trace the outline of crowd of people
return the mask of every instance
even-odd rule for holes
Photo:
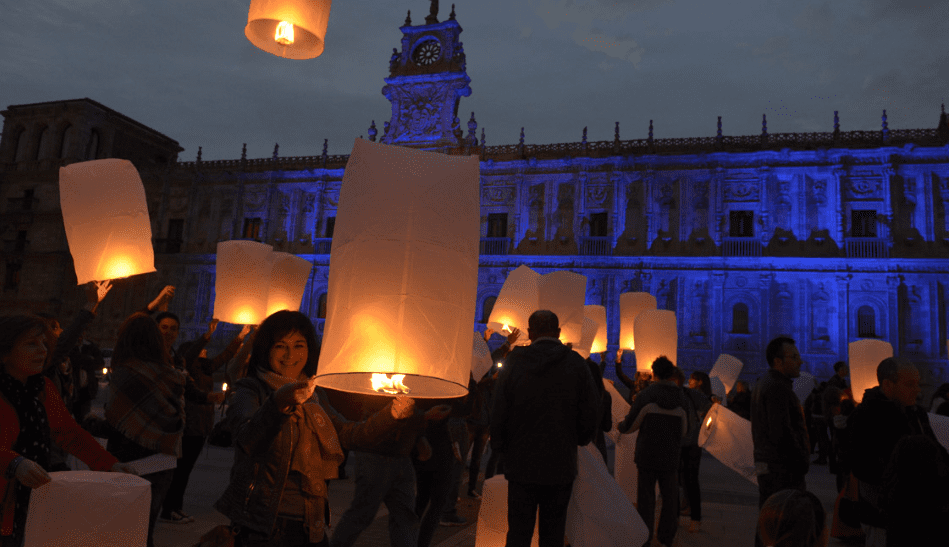
[[[183,510],[186,490],[196,460],[213,433],[235,450],[230,479],[214,507],[231,521],[225,533],[238,546],[352,546],[385,503],[392,547],[430,547],[437,527],[465,524],[455,505],[467,468],[466,495],[478,500],[483,456],[490,450],[484,478],[503,472],[508,482],[508,547],[529,546],[539,513],[540,547],[563,547],[569,499],[577,476],[578,448],[592,442],[609,465],[605,434],[615,426],[620,434],[638,432],[634,460],[638,475],[636,507],[653,541],[672,546],[682,515],[690,518],[689,532],[699,532],[702,520],[699,429],[712,405],[721,404],[751,422],[760,509],[756,545],[826,545],[828,535],[865,537],[866,546],[920,545],[949,515],[949,456],[936,439],[925,410],[918,406],[920,372],[905,358],[886,358],[877,369],[879,385],[867,390],[858,406],[847,384],[848,366],[837,362],[834,376],[816,387],[802,404],[791,387],[803,362],[793,339],[778,337],[765,350],[768,369],[752,389],[740,379],[724,400],[714,395],[709,375],[699,370],[687,376],[665,356],[653,361],[650,373],[623,374],[621,349],[615,356],[617,386],[631,407],[626,417],[615,425],[604,370],[609,354],[585,359],[561,341],[557,315],[540,309],[529,317],[526,345],[517,345],[521,331],[502,332],[503,343],[492,352],[493,366],[480,378],[470,377],[467,397],[419,402],[405,396],[355,395],[326,392],[315,384],[320,344],[312,321],[301,312],[277,311],[255,328],[246,325],[217,356],[208,357],[206,348],[218,327],[214,319],[199,338],[176,346],[181,321],[167,308],[175,293],[171,285],[121,324],[113,348],[104,418],[89,412],[99,386],[96,373],[103,367],[102,351],[83,335],[112,286],[96,282],[85,287],[86,303],[65,330],[54,315],[0,316],[0,465],[3,496],[0,547],[22,546],[30,491],[51,481],[50,472],[67,470],[71,454],[93,470],[134,473],[133,461],[161,454],[176,460],[174,467],[144,475],[152,490],[147,537],[151,547],[157,520],[185,525],[195,520]],[[807,490],[806,477],[814,453],[836,476],[840,499],[830,528],[821,502]],[[351,504],[329,534],[328,481],[341,477],[347,458],[353,459],[355,493]],[[215,407],[226,395],[214,389],[214,374],[222,374],[230,385],[226,415],[216,424]],[[949,383],[933,394],[930,411],[949,416]],[[657,486],[661,497],[658,524],[654,529]],[[107,439],[104,449],[94,437]]]

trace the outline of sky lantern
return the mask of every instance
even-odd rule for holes
[[[529,316],[535,311],[545,309],[557,314],[561,331],[561,341],[578,344],[583,326],[586,276],[568,271],[555,271],[542,275],[522,264],[509,274],[496,299],[487,326],[499,332],[506,333],[516,327],[526,333]],[[522,336],[520,340],[526,340],[527,336]]]
[[[734,356],[727,354],[720,354],[714,365],[709,373],[713,393],[723,401],[725,401],[728,391],[729,393],[737,380],[743,368],[743,362]]]
[[[667,310],[645,310],[637,316],[634,325],[636,344],[636,355],[637,371],[651,373],[651,367],[656,358],[663,356],[667,357],[674,365],[677,360],[677,329],[675,312]]]
[[[589,317],[584,317],[579,340],[573,347],[573,349],[586,359],[591,355],[591,348],[593,344],[599,328],[598,322]]]
[[[245,34],[249,41],[262,50],[278,56],[290,59],[309,59],[317,57],[323,53],[325,35],[327,29],[332,0],[251,0]]]
[[[472,354],[471,371],[475,381],[480,381],[493,365],[490,348],[480,332],[475,331],[473,334],[473,343]]]
[[[858,405],[861,401],[865,390],[878,385],[876,370],[881,361],[894,355],[892,345],[885,341],[873,339],[862,339],[849,343],[848,351],[851,385],[854,400]]]
[[[505,335],[515,328],[520,328],[524,332],[518,341],[525,340],[529,316],[538,309],[540,275],[526,265],[522,265],[509,273],[495,301],[487,324],[488,328]]]
[[[262,281],[271,279],[274,262],[274,254],[270,245],[248,240],[234,240],[217,243],[215,294],[213,317],[220,321],[236,324],[260,324],[267,316],[268,297],[270,284]]]
[[[656,298],[651,294],[644,292],[630,292],[620,294],[620,337],[619,344],[621,349],[630,350],[636,350],[634,330],[634,323],[638,315],[642,312],[648,310],[657,310],[657,305]]]
[[[607,316],[605,306],[597,305],[584,305],[584,316],[593,320],[597,323],[597,330],[590,348],[590,353],[600,353],[607,350]]]
[[[299,311],[300,306],[309,276],[312,269],[312,263],[305,259],[289,253],[279,252],[273,252],[273,266],[268,296],[266,315],[268,316],[277,311],[286,310]]]
[[[757,485],[757,477],[754,459],[754,448],[750,421],[743,418],[720,404],[713,404],[700,426],[699,441],[699,446],[704,448],[722,463],[753,483]]]
[[[60,198],[65,230],[70,251],[73,258],[78,284],[126,277],[155,271],[151,229],[144,188],[139,174],[131,162],[120,159],[103,159],[71,164],[60,169]]]
[[[357,139],[345,170],[335,224],[327,292],[327,313],[317,381],[320,386],[355,393],[373,393],[372,376],[379,378],[384,393],[404,392],[417,399],[465,396],[472,365],[472,329],[477,291],[480,229],[478,156],[452,156]]]

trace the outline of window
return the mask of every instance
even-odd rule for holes
[[[318,299],[318,306],[317,319],[325,319],[327,311],[327,293],[322,293]]]
[[[875,210],[851,210],[851,237],[877,237],[876,226],[876,218],[877,214]]]
[[[26,131],[25,128],[20,128],[16,133],[14,140],[15,145],[11,148],[14,152],[13,160],[17,162],[25,160],[26,150],[28,143],[27,144],[28,139],[25,138]]]
[[[482,307],[482,312],[481,323],[487,323],[488,321],[497,297],[495,296],[490,296],[484,300]]]
[[[41,131],[36,150],[34,160],[46,159],[47,155],[46,150],[49,146],[49,142],[52,132],[51,126],[47,126]]]
[[[335,216],[331,217],[327,217],[326,221],[325,238],[332,238],[333,236],[335,225]]]
[[[754,232],[753,224],[754,216],[753,211],[730,211],[729,218],[730,222],[729,237],[754,237]]]
[[[733,306],[732,313],[732,333],[741,333],[745,334],[749,333],[749,319],[748,306],[743,303],[737,303]]]
[[[606,237],[608,234],[608,213],[604,212],[591,214],[589,223],[590,233],[590,237]]]
[[[245,218],[242,235],[244,239],[260,239],[261,218],[257,217],[255,218]]]
[[[494,238],[507,237],[507,221],[508,213],[490,213],[488,216],[487,237]]]
[[[59,153],[59,158],[65,158],[71,146],[72,139],[74,135],[75,129],[73,125],[68,125],[64,130],[62,136]]]
[[[20,276],[22,267],[22,263],[10,261],[12,262],[7,262],[6,267],[4,289],[7,290],[13,290],[17,289],[20,283]]]
[[[166,249],[166,253],[178,253],[181,251],[181,247],[183,240],[183,231],[184,219],[169,219],[167,236]]]
[[[22,206],[23,210],[31,210],[32,208],[34,197],[34,189],[25,189],[24,193]]]
[[[857,323],[858,337],[863,338],[876,338],[875,327],[875,311],[870,305],[864,305],[857,309]]]

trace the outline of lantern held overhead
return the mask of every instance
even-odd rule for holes
[[[317,57],[323,53],[326,33],[332,0],[252,0],[249,9],[245,35],[256,47],[271,54],[290,59],[308,59]]]
[[[402,381],[414,399],[465,396],[472,365],[472,327],[477,293],[480,219],[479,198],[479,164],[477,156],[451,156],[357,139],[345,171],[335,224],[327,292],[327,314],[317,380],[324,387],[355,393],[372,393],[372,374],[405,375]]]
[[[487,326],[497,331],[507,332],[515,327],[526,331],[529,316],[535,311],[543,309],[549,310],[557,315],[561,332],[561,341],[579,344],[583,324],[586,283],[586,276],[568,271],[557,271],[541,275],[523,264],[509,274],[495,302]]]
[[[312,269],[312,263],[293,254],[281,252],[273,252],[273,266],[268,296],[266,315],[270,315],[277,311],[286,310],[299,311],[300,306],[309,276]]]
[[[848,344],[848,353],[852,392],[855,403],[860,403],[865,390],[878,385],[876,370],[881,361],[894,355],[892,345],[885,341],[873,339],[861,339]]]
[[[652,363],[660,356],[666,356],[674,365],[677,360],[677,329],[675,312],[667,310],[645,310],[636,317],[634,326],[636,345],[636,354],[637,372],[651,372]]]
[[[522,265],[508,274],[494,303],[487,325],[492,330],[506,334],[516,327],[526,332],[529,316],[537,310],[538,300],[540,275],[526,265]],[[521,335],[521,339],[526,337]]]
[[[253,241],[236,240],[217,243],[215,296],[213,316],[220,321],[237,324],[259,324],[266,318],[269,289],[270,284],[262,281],[271,279],[274,261],[272,246]]]
[[[74,263],[77,280],[80,285],[94,280],[101,281],[155,271],[151,229],[144,188],[139,174],[131,162],[120,159],[102,159],[73,164],[60,168],[60,200],[67,240]]]
[[[700,427],[699,438],[699,446],[704,448],[722,463],[753,483],[757,485],[757,477],[754,459],[754,448],[750,421],[743,418],[720,404],[714,404],[705,416]]]
[[[605,306],[597,305],[584,305],[584,316],[593,320],[597,323],[597,331],[590,349],[590,353],[600,353],[607,350],[607,316]]]
[[[634,329],[634,323],[639,314],[645,310],[657,310],[657,302],[654,296],[645,292],[631,292],[620,294],[620,337],[619,344],[621,349],[632,350],[636,349]]]
[[[709,374],[714,394],[724,401],[728,392],[730,392],[738,378],[743,368],[743,362],[734,356],[727,354],[720,354]]]

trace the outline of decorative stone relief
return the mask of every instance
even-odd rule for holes
[[[756,201],[760,200],[760,184],[757,179],[743,180],[726,180],[723,185],[723,189],[724,201],[729,202]]]
[[[303,200],[301,212],[305,214],[314,212],[315,200],[315,194],[311,192],[306,192],[303,196]]]
[[[844,191],[847,198],[857,200],[863,200],[878,199],[882,198],[882,189],[883,181],[881,177],[872,175],[858,176],[851,175],[845,179]]]
[[[508,186],[502,187],[487,187],[482,189],[482,205],[488,206],[497,205],[511,205],[514,203],[515,193],[514,187]]]
[[[264,209],[266,205],[267,192],[264,190],[253,190],[255,191],[250,191],[245,194],[245,211],[254,212]]]
[[[611,188],[607,186],[593,186],[587,188],[586,202],[588,206],[602,206],[606,203],[609,196]]]

